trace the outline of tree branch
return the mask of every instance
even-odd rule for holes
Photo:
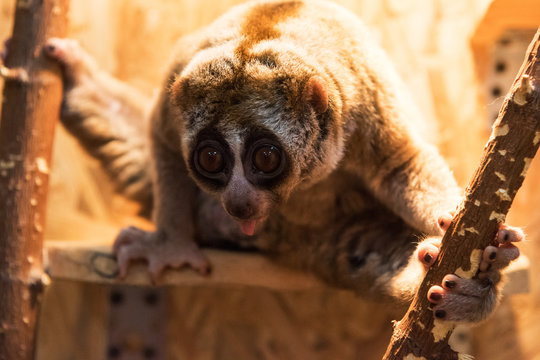
[[[5,65],[0,67],[0,74],[5,80],[0,128],[0,360],[28,360],[34,358],[35,331],[38,312],[39,296],[43,289],[46,278],[43,273],[42,258],[43,226],[44,228],[49,167],[51,156],[55,123],[58,116],[62,95],[61,74],[57,64],[45,58],[40,51],[46,39],[53,36],[65,36],[67,28],[67,10],[68,0],[21,1],[16,2],[15,22]]]
[[[499,226],[504,220],[514,198],[523,181],[529,166],[540,144],[540,59],[536,56],[540,45],[540,27],[529,47],[525,60],[507,96],[493,128],[492,136],[485,147],[482,160],[466,192],[466,196],[450,226],[443,238],[438,260],[428,272],[405,316],[395,324],[393,336],[383,359],[458,359],[458,354],[450,348],[447,341],[453,329],[452,325],[444,321],[435,319],[429,305],[427,294],[430,287],[440,284],[445,274],[454,273],[463,278],[471,278],[476,275],[483,249],[489,245],[496,236]]]

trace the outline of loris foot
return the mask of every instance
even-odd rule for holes
[[[113,248],[116,255],[119,271],[119,276],[122,278],[126,276],[130,260],[143,259],[147,260],[150,275],[153,283],[157,283],[166,267],[180,268],[188,265],[203,275],[209,274],[211,269],[209,261],[206,257],[194,242],[180,241],[177,239],[166,239],[164,233],[142,230],[135,227],[128,227],[121,230],[115,241]]]
[[[51,38],[46,41],[44,48],[45,54],[52,58],[57,60],[61,64],[64,69],[63,74],[64,72],[65,81],[70,85],[75,85],[80,82],[83,75],[91,74],[97,67],[93,60],[82,48],[76,40],[59,38]]]
[[[442,286],[432,286],[428,292],[428,299],[432,304],[435,317],[449,321],[462,322],[477,322],[486,318],[494,309],[497,303],[498,295],[497,285],[501,279],[501,270],[508,266],[511,261],[519,257],[519,249],[511,243],[521,241],[524,237],[523,232],[518,228],[501,225],[496,237],[497,246],[489,246],[484,249],[478,273],[473,279],[465,279],[453,274],[446,275],[442,282]],[[427,267],[433,264],[438,254],[440,242],[433,238],[419,246],[418,255],[419,260]],[[443,223],[443,230],[447,229],[449,222]]]

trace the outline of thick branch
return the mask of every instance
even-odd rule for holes
[[[386,353],[384,359],[458,359],[458,354],[449,347],[447,341],[453,329],[448,323],[434,318],[427,299],[427,293],[430,287],[441,283],[442,279],[446,274],[453,273],[466,278],[472,278],[477,272],[482,252],[494,239],[498,230],[499,224],[503,222],[514,198],[523,181],[528,168],[540,144],[540,59],[536,56],[540,45],[540,28],[529,47],[525,60],[496,120],[491,137],[485,148],[482,160],[467,190],[465,199],[461,205],[458,213],[443,238],[439,257],[436,263],[428,272],[405,316],[395,325],[394,333]]]
[[[58,116],[62,93],[60,72],[56,65],[44,58],[41,52],[42,43],[51,36],[65,36],[67,21],[67,0],[41,0],[37,1],[17,1],[14,26],[5,66],[1,67],[0,74],[5,80],[0,128],[0,360],[30,359],[34,357],[35,330],[38,311],[39,295],[43,288],[42,249],[49,167],[55,123]]]

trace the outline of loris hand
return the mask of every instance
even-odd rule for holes
[[[521,241],[524,237],[523,232],[518,228],[501,225],[496,237],[497,246],[489,246],[484,249],[477,275],[471,279],[465,279],[453,274],[449,274],[444,277],[441,286],[432,286],[428,292],[428,299],[432,303],[435,317],[446,320],[458,322],[477,322],[486,318],[494,309],[497,303],[499,292],[498,285],[501,279],[501,270],[509,265],[511,261],[519,258],[519,249],[511,243]],[[431,266],[438,256],[441,238],[432,238],[419,245],[417,252],[418,259],[427,267]],[[439,221],[442,229],[446,231],[452,219],[444,218]]]
[[[143,259],[147,260],[149,272],[153,283],[157,283],[166,267],[181,268],[179,267],[189,266],[204,275],[208,274],[211,270],[210,263],[202,252],[194,242],[183,242],[178,239],[167,239],[163,233],[161,237],[159,232],[141,230],[132,226],[121,230],[115,241],[113,248],[117,258],[120,278],[126,277],[130,260]]]

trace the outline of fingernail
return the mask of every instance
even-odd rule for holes
[[[433,260],[433,258],[431,254],[427,253],[424,256],[424,262],[429,263]]]
[[[445,317],[446,316],[446,312],[443,310],[438,310],[434,312],[436,317],[441,319]]]
[[[442,294],[434,292],[430,294],[430,299],[435,300],[433,301],[438,301],[442,299]]]
[[[445,287],[450,288],[450,289],[455,287],[456,286],[456,282],[451,280],[446,280],[445,283]]]
[[[489,258],[490,260],[494,260],[496,257],[496,252],[492,252],[489,256]]]

